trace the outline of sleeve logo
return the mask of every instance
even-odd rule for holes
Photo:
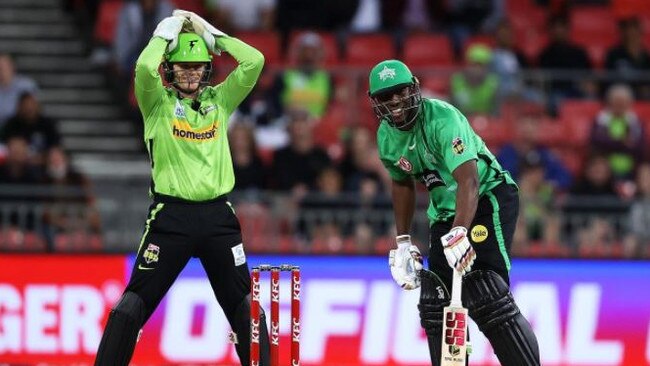
[[[402,156],[395,165],[399,166],[403,171],[407,172],[411,172],[413,169],[411,162],[409,162],[406,158]]]
[[[453,139],[452,144],[452,148],[455,154],[459,155],[463,153],[465,150],[465,145],[463,141],[460,137],[457,137]]]

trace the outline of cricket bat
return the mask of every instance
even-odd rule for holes
[[[467,357],[467,335],[468,331],[467,326],[468,316],[467,309],[463,307],[461,298],[462,284],[462,277],[461,273],[454,269],[451,298],[450,305],[444,308],[443,312],[444,316],[443,321],[441,359],[440,366],[465,366]]]

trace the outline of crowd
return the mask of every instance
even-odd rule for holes
[[[217,0],[178,2],[166,0],[108,1],[70,2],[69,7],[91,38],[92,62],[111,74],[120,96],[128,95],[135,59],[157,24],[178,5],[201,13],[227,33],[238,36],[274,32],[280,35],[281,64],[270,64],[257,86],[232,118],[229,134],[242,215],[250,211],[269,209],[262,192],[271,190],[289,197],[290,221],[283,231],[302,243],[325,243],[325,251],[343,250],[347,241],[369,250],[391,232],[391,217],[370,218],[373,212],[386,211],[389,182],[378,159],[374,139],[376,122],[366,118],[372,114],[365,96],[367,70],[346,67],[347,39],[358,34],[389,34],[397,58],[406,54],[410,36],[422,34],[443,35],[450,48],[450,60],[440,68],[445,73],[431,76],[431,68],[416,66],[413,73],[421,73],[423,93],[450,101],[469,116],[489,116],[489,124],[511,125],[509,141],[487,141],[505,168],[512,172],[521,188],[521,218],[514,251],[520,255],[650,256],[650,241],[642,228],[650,214],[648,116],[635,109],[639,101],[650,100],[650,60],[644,26],[650,17],[644,1],[561,1],[453,0],[445,2],[426,0],[324,0],[307,2],[295,0]],[[37,88],[31,80],[17,76],[7,78],[1,68],[11,60],[5,55],[0,61],[1,92],[0,132],[7,151],[4,170],[12,160],[30,167],[19,170],[26,180],[43,182],[50,172],[48,156],[59,151],[61,160],[66,160],[53,122],[38,114]],[[585,4],[610,10],[619,35],[600,55],[591,51],[591,45],[577,41],[574,8]],[[572,100],[601,101],[600,111],[592,115],[580,146],[561,146],[543,137],[548,130],[562,127],[561,107]],[[106,36],[104,13],[113,9],[116,22]],[[357,219],[338,220],[327,212],[358,212]],[[217,77],[228,72],[227,66],[217,62]],[[531,39],[530,33],[535,31],[536,47],[521,42]],[[26,144],[31,158],[19,157]],[[92,220],[93,230],[99,230],[98,221]]]

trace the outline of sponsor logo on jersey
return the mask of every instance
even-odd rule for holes
[[[465,145],[463,141],[460,137],[457,137],[453,139],[452,144],[452,148],[455,154],[462,154],[465,150]]]
[[[211,140],[217,138],[218,122],[215,121],[212,125],[207,127],[200,130],[194,131],[189,124],[189,123],[176,120],[173,124],[172,128],[172,132],[174,137],[188,140],[196,141]]]
[[[399,166],[403,171],[407,172],[411,172],[413,168],[412,164],[406,158],[402,156],[395,165]]]
[[[442,186],[446,186],[444,181],[436,170],[425,170],[421,176],[421,181],[429,191],[436,187]]]
[[[175,116],[180,119],[186,119],[186,116],[184,108],[180,102],[180,101],[177,100],[176,103],[174,113]]]
[[[488,238],[488,231],[486,227],[482,225],[476,225],[472,228],[471,233],[471,237],[472,241],[476,243],[480,243],[484,241]]]

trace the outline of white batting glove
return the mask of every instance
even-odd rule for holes
[[[447,261],[450,267],[455,269],[464,275],[470,271],[476,257],[476,254],[471,244],[467,238],[467,229],[461,226],[451,228],[451,231],[440,238],[442,243]]]
[[[185,19],[181,17],[171,16],[164,19],[159,23],[154,31],[153,36],[162,38],[168,41],[168,45],[167,50],[170,52],[176,48],[178,41],[178,36],[183,26]]]
[[[423,269],[423,261],[419,249],[411,243],[410,235],[401,235],[396,237],[398,248],[389,251],[389,265],[393,279],[403,288],[407,290],[411,290],[420,287],[419,271]]]
[[[213,26],[201,17],[193,12],[178,9],[173,11],[173,15],[182,17],[189,20],[193,26],[194,32],[202,37],[206,43],[208,49],[217,54],[220,54],[221,50],[216,47],[216,41],[215,37],[226,36],[226,34]]]

